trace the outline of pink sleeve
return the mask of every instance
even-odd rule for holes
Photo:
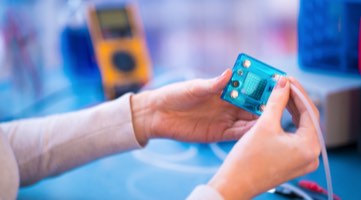
[[[28,185],[49,176],[57,175],[71,169],[102,157],[129,150],[141,148],[140,144],[137,141],[133,129],[130,104],[130,94],[127,94],[117,99],[85,110],[64,114],[51,116],[42,118],[23,120],[0,124],[0,125],[8,139],[15,155],[19,168],[21,185]]]

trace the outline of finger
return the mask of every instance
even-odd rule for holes
[[[255,120],[259,118],[259,116],[244,110],[240,109],[239,108],[238,113],[237,119],[240,120],[247,120],[245,121]]]
[[[202,96],[218,94],[221,93],[221,92],[226,85],[230,79],[232,75],[232,71],[230,69],[226,69],[220,76],[210,79],[203,79],[193,80],[188,82],[190,90],[192,94],[192,95],[202,97]]]
[[[316,170],[319,166],[319,159],[317,158],[315,159],[310,163],[307,164],[303,169],[303,174],[300,175],[302,175],[310,173]]]
[[[306,162],[302,165],[298,167],[294,170],[293,169],[294,174],[290,177],[294,178],[298,177],[303,176],[312,172],[316,170],[319,166],[319,159],[316,159],[310,162]]]
[[[219,94],[226,86],[230,79],[232,75],[232,70],[230,69],[226,69],[222,74],[221,76],[217,77],[212,80],[211,81],[210,92],[213,94]]]
[[[300,116],[300,115],[299,111],[298,111],[294,101],[293,98],[290,98],[288,103],[286,107],[290,114],[291,114],[292,118],[292,120],[294,124],[298,129],[299,126],[299,122],[298,124]]]
[[[311,99],[306,91],[299,82],[300,81],[298,81],[293,77],[289,77],[289,79],[292,85],[293,85],[300,90],[302,94],[306,97],[307,101],[311,103],[312,108],[316,114],[317,116],[318,118],[319,116],[319,112],[317,108],[314,103],[313,103]],[[291,94],[292,95],[292,93],[295,93],[293,92],[291,92]],[[291,100],[292,98],[293,100],[292,96],[291,96]]]
[[[237,140],[243,136],[245,134],[253,127],[256,122],[256,120],[252,120],[254,121],[247,121],[249,122],[242,121],[238,121],[230,128],[225,131],[222,139],[225,141],[233,140]]]
[[[300,90],[301,94],[299,94],[292,90],[291,93],[291,98],[294,103],[295,106],[297,111],[293,111],[292,116],[294,120],[297,119],[298,127],[299,128],[298,132],[304,132],[306,135],[315,133],[315,128],[310,115],[315,114],[318,121],[319,119],[319,113],[316,107],[308,96],[307,94],[300,84],[293,78],[290,79],[294,82],[291,83],[296,87],[296,88]],[[313,113],[309,113],[305,104],[309,104],[311,107]]]
[[[261,115],[260,120],[266,120],[268,124],[270,120],[277,123],[271,123],[280,125],[281,120],[283,112],[286,106],[289,99],[290,91],[290,84],[287,78],[282,76],[279,80],[276,86],[272,92],[270,97],[268,100],[264,113]]]

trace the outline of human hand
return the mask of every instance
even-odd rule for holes
[[[230,68],[220,76],[216,78],[207,80],[201,79],[172,84],[153,91],[146,91],[132,96],[131,100],[132,108],[133,123],[136,135],[141,144],[145,144],[150,138],[168,138],[182,141],[195,142],[212,142],[238,139],[253,126],[257,117],[220,99],[220,95],[223,89],[229,80],[232,74]]]
[[[290,82],[296,86],[307,96],[306,92],[294,78],[286,79],[288,78],[282,77],[271,95],[264,112],[252,129],[239,140],[233,148],[218,171],[208,184],[215,189],[226,199],[249,199],[288,180],[308,173],[316,169],[319,164],[320,145],[317,136],[316,130],[312,122],[309,114],[300,99],[290,89]],[[281,126],[281,119],[283,111],[288,103],[293,119],[298,129],[295,133],[291,134],[284,131]],[[308,99],[317,115],[318,111],[312,102]]]

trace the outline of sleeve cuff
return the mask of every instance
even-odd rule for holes
[[[114,127],[114,133],[118,134],[118,136],[122,138],[121,139],[117,141],[123,143],[119,145],[121,146],[123,150],[138,149],[143,147],[138,141],[135,135],[132,119],[132,114],[130,100],[132,93],[127,93],[119,98],[110,102],[106,103],[105,108],[103,108],[114,114],[109,114],[109,120],[112,121],[116,120],[118,125]]]
[[[222,196],[213,188],[207,185],[198,185],[187,198],[187,200],[224,200]]]

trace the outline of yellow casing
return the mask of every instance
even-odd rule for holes
[[[132,37],[124,38],[118,38],[104,39],[101,30],[96,11],[97,8],[93,5],[88,7],[88,25],[90,32],[98,65],[101,72],[103,85],[106,96],[110,99],[116,98],[115,87],[120,86],[125,86],[131,84],[138,84],[143,85],[148,82],[151,76],[151,64],[146,43],[141,21],[135,5],[133,4],[124,4],[127,13],[132,33]],[[134,58],[135,64],[135,69],[129,72],[120,71],[112,62],[112,56],[117,52],[127,52]]]

